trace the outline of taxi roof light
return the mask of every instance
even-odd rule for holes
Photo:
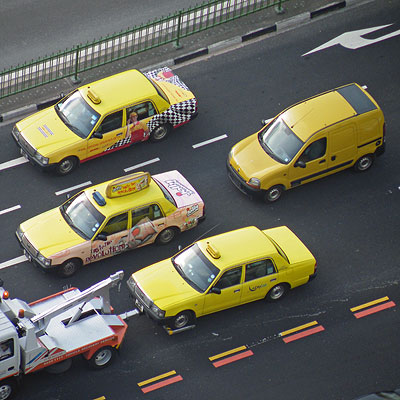
[[[221,255],[219,251],[214,245],[209,242],[207,242],[207,244],[206,249],[209,254],[215,259],[217,259],[221,257]]]
[[[146,172],[137,172],[114,180],[109,183],[106,188],[106,194],[107,198],[112,198],[119,197],[135,193],[147,188],[149,186],[151,179],[150,173]]]
[[[87,97],[95,104],[100,104],[101,102],[101,100],[99,96],[92,90],[88,90],[87,93]]]
[[[93,197],[93,198],[99,206],[104,206],[106,205],[106,201],[103,196],[102,196],[100,192],[94,191],[92,195]]]

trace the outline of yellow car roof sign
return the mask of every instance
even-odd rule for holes
[[[217,259],[221,257],[220,252],[218,250],[212,243],[208,242],[207,243],[206,249],[209,254],[215,259]]]
[[[87,93],[87,97],[95,104],[100,104],[101,102],[101,100],[99,96],[92,90],[88,90]]]
[[[151,179],[150,173],[146,172],[137,172],[114,180],[109,183],[106,188],[106,194],[107,198],[112,198],[119,197],[135,193],[142,190],[147,188],[149,186]]]

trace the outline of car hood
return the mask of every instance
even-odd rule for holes
[[[42,155],[46,156],[50,154],[54,151],[82,140],[66,126],[58,116],[53,106],[36,113],[18,122],[17,127],[23,136],[29,143],[33,147]]]
[[[170,259],[167,259],[140,270],[132,275],[141,289],[159,308],[164,309],[185,301],[199,294],[196,290],[191,287],[181,276],[176,270]]]
[[[258,132],[244,139],[232,147],[231,154],[230,163],[234,169],[238,172],[241,177],[246,181],[253,177],[261,179],[267,174],[271,173],[273,171],[282,167],[283,166],[268,155],[261,146],[258,140]]]
[[[85,241],[85,240],[72,230],[62,216],[58,208],[55,208],[46,212],[36,216],[22,223],[20,227],[29,242],[46,257],[50,257],[60,251],[62,251],[79,244]]]

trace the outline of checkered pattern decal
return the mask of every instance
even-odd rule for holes
[[[174,127],[178,126],[190,120],[191,116],[196,112],[197,106],[197,100],[194,98],[172,105],[163,113],[155,115],[147,124],[150,132],[160,125],[165,123],[169,123]],[[147,72],[144,74],[149,78],[156,80],[169,82],[185,90],[191,91],[190,90],[171,69],[167,67],[164,67],[159,69]],[[117,142],[112,146],[106,149],[105,152],[121,147],[128,146],[131,142],[131,136],[129,133],[126,138]]]

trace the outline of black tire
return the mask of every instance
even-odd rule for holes
[[[359,172],[363,172],[369,169],[373,164],[374,160],[374,156],[372,154],[368,154],[363,156],[358,159],[354,166],[355,171]]]
[[[179,233],[177,228],[173,227],[170,227],[165,229],[159,233],[156,239],[156,243],[159,245],[165,245],[171,242],[178,234]]]
[[[5,379],[4,381],[0,382],[0,398],[1,400],[5,400],[12,399],[14,396],[16,392],[17,386],[15,379],[10,378],[12,379]]]
[[[109,346],[105,346],[97,350],[93,355],[88,361],[89,365],[92,369],[102,369],[108,366],[113,362],[115,355],[115,350],[113,347]]]
[[[69,358],[62,361],[49,366],[45,368],[45,371],[51,374],[60,374],[66,372],[72,365],[72,358]],[[0,399],[1,400],[1,396]]]
[[[66,261],[58,268],[58,273],[61,277],[66,278],[70,277],[75,274],[82,264],[81,260],[75,259],[71,259]]]
[[[183,311],[179,313],[174,317],[173,317],[169,323],[169,327],[174,330],[183,328],[195,322],[195,318],[194,314],[190,311],[186,310],[188,311]]]
[[[77,167],[78,163],[78,159],[76,157],[70,156],[72,157],[67,157],[59,162],[56,166],[55,170],[57,174],[62,176],[68,174]]]
[[[280,185],[275,185],[265,191],[264,197],[264,201],[267,203],[269,203],[277,201],[281,196],[283,192],[284,188]]]
[[[289,289],[288,285],[284,283],[282,283],[276,285],[270,289],[266,296],[267,301],[272,302],[278,301],[279,300],[283,297],[285,296]]]
[[[158,126],[150,132],[150,141],[153,142],[158,142],[163,140],[167,137],[171,130],[171,125],[167,123]]]

